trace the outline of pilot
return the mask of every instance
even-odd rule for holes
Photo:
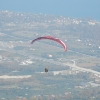
[[[45,72],[48,72],[48,68],[45,68]]]

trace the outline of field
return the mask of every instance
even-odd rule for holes
[[[16,16],[18,15],[15,16],[12,12],[11,20],[10,18],[5,16],[1,18],[0,22],[2,23],[0,29],[0,100],[99,100],[100,98],[100,53],[99,42],[92,38],[90,38],[93,33],[91,31],[91,35],[87,35],[93,27],[97,30],[97,26],[99,26],[99,22],[94,26],[90,26],[89,24],[90,20],[83,20],[78,25],[72,22],[74,21],[72,20],[76,20],[80,22],[78,19],[70,19],[61,17],[45,16],[44,17],[40,15],[28,15],[26,14],[22,16]],[[30,44],[32,40],[40,36],[48,36],[48,35],[56,37],[60,39],[65,42],[68,47],[68,51],[66,52],[65,52],[63,47],[58,43],[54,41],[47,40],[43,40],[37,41],[34,44]],[[30,18],[29,21],[24,20],[27,16]],[[48,67],[48,73],[47,73],[43,70]],[[7,20],[3,22],[2,21],[3,19]]]

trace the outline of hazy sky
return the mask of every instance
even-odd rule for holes
[[[36,13],[36,14],[40,13],[47,14],[51,14],[65,16],[75,18],[89,18],[93,19],[98,20],[100,21],[100,0],[0,0],[0,11],[5,10],[11,11],[22,12]]]

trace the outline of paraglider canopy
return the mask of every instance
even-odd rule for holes
[[[65,51],[69,50],[68,49],[65,43],[61,40],[57,38],[50,36],[41,36],[43,37],[39,37],[33,40],[32,40],[31,44],[33,44],[35,41],[43,39],[47,39],[52,40],[57,42],[63,46]]]

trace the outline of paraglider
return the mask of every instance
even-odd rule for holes
[[[67,51],[68,49],[65,43],[61,40],[57,38],[50,36],[41,36],[43,37],[39,37],[33,40],[32,40],[31,44],[32,44],[37,41],[39,40],[46,39],[52,40],[58,43],[63,46],[64,50]],[[46,71],[44,72],[48,72],[48,68],[43,69]]]
[[[50,36],[41,36],[43,37],[39,37],[33,40],[32,40],[31,44],[33,44],[35,41],[43,39],[47,39],[55,41],[62,45],[65,51],[67,51],[68,48],[67,47],[65,43],[61,40],[57,38]]]

